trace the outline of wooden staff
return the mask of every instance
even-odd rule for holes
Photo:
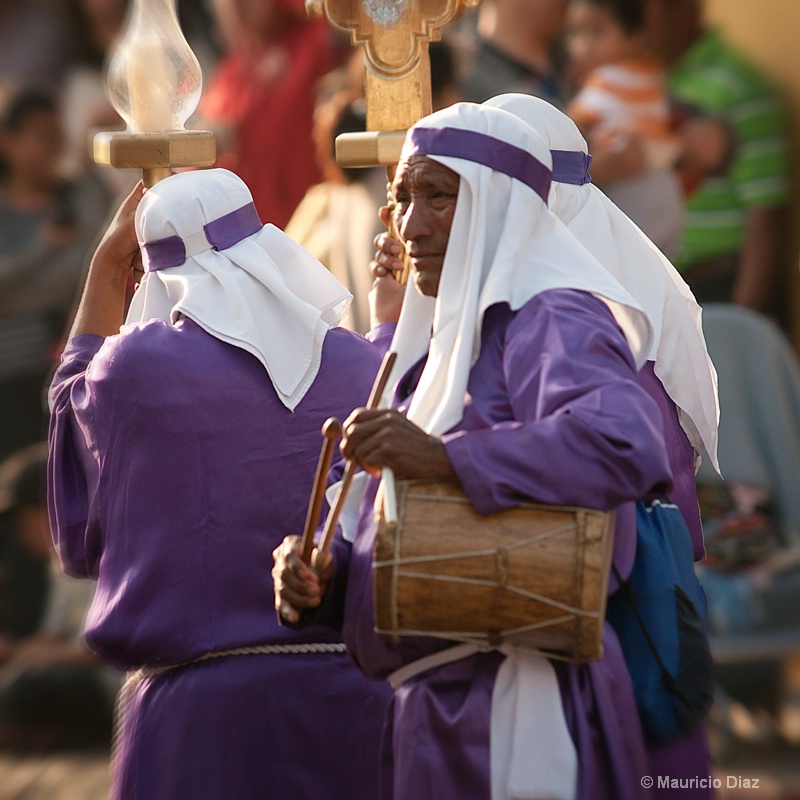
[[[387,178],[391,184],[408,127],[432,112],[429,43],[440,39],[442,29],[458,19],[466,7],[478,6],[480,0],[325,0],[306,0],[307,11],[312,17],[325,15],[333,26],[350,34],[352,44],[364,47],[365,61],[366,132],[343,134],[337,137],[335,146],[337,162],[347,168],[383,165],[387,167]],[[408,258],[403,256],[404,268],[394,275],[401,284],[408,281]],[[391,223],[389,229],[393,238],[400,240]]]
[[[356,470],[357,466],[353,459],[348,459],[339,488],[326,520],[318,547],[314,554],[313,565],[318,568],[323,565],[333,540],[340,515]],[[385,356],[370,395],[367,405],[367,409],[374,410],[378,407],[394,365],[397,353],[388,352]]]
[[[341,423],[337,418],[331,417],[323,424],[321,433],[324,439],[318,463],[307,514],[302,542],[301,558],[307,564],[311,564],[311,557],[314,546],[314,536],[319,518],[326,486],[326,480],[332,458],[334,445],[341,432]]]

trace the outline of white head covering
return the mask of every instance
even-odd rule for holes
[[[428,351],[428,358],[407,416],[428,433],[441,434],[461,421],[470,370],[479,356],[483,316],[490,306],[504,302],[516,311],[537,294],[552,289],[567,288],[590,292],[607,304],[625,335],[638,368],[645,361],[653,335],[643,309],[572,235],[546,205],[552,170],[549,148],[532,128],[505,111],[462,102],[421,120],[408,132],[400,161],[415,155],[426,155],[460,175],[459,191],[436,298],[422,297],[410,282],[391,349],[398,353],[394,376],[400,376]],[[577,782],[577,757],[560,702],[557,677],[550,663],[529,653],[511,653],[502,663],[493,689],[491,736],[492,800],[513,797],[573,799]],[[535,739],[527,722],[535,718],[548,736]]]
[[[462,102],[422,119],[408,132],[401,159],[424,154],[460,174],[459,193],[436,299],[421,296],[410,281],[392,346],[398,356],[393,376],[395,380],[428,351],[428,359],[407,416],[429,433],[442,434],[461,420],[469,372],[479,354],[483,315],[491,305],[504,302],[516,311],[536,295],[549,289],[568,288],[591,292],[607,303],[625,334],[638,367],[644,363],[653,336],[642,308],[572,235],[545,206],[552,164],[548,147],[533,130],[508,112]]]
[[[717,430],[719,419],[716,372],[708,354],[702,330],[701,309],[686,283],[668,260],[633,222],[599,190],[588,182],[579,184],[580,176],[562,177],[555,168],[548,205],[576,237],[643,307],[653,328],[654,336],[647,358],[654,363],[655,373],[678,408],[680,422],[696,452],[706,451],[717,471]],[[533,127],[549,145],[558,168],[559,157],[581,154],[588,168],[588,146],[573,121],[546,101],[525,94],[506,94],[487,100],[486,105],[507,110]]]
[[[146,273],[131,303],[127,324],[158,318],[174,323],[184,314],[213,336],[250,352],[264,365],[282,403],[293,411],[313,383],[319,368],[323,341],[329,328],[339,324],[353,297],[316,259],[274,225],[261,225],[248,187],[236,176],[224,169],[179,173],[160,182],[145,194],[136,213],[136,227]]]

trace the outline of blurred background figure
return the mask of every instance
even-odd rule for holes
[[[364,101],[360,98],[354,100],[350,91],[344,89],[322,103],[316,110],[314,131],[317,148],[316,156],[325,179],[308,190],[286,227],[286,232],[300,243],[329,269],[353,293],[353,301],[343,326],[364,334],[371,328],[367,298],[373,282],[366,266],[372,257],[374,237],[384,228],[378,217],[378,208],[386,202],[387,171],[382,167],[343,169],[335,162],[334,141],[339,134],[365,131],[366,125]]]
[[[363,96],[363,54],[358,50],[346,67],[332,72],[324,79],[314,118],[314,136],[317,162],[325,179],[309,189],[286,227],[286,232],[319,259],[354,296],[344,327],[365,334],[372,328],[368,298],[372,287],[372,276],[366,267],[373,257],[375,236],[386,229],[378,216],[379,208],[387,203],[387,173],[384,167],[345,169],[336,164],[334,142],[339,134],[366,131],[366,112]],[[433,110],[438,110],[458,101],[459,95],[454,55],[449,45],[443,41],[430,43],[432,95]]]
[[[723,690],[718,703],[721,713],[730,707],[722,699],[733,698],[754,713],[754,720],[767,714],[774,736],[782,704],[786,699],[785,670],[800,641],[800,493],[797,486],[800,473],[800,364],[791,346],[775,324],[757,312],[731,304],[709,304],[704,308],[703,325],[710,354],[718,371],[721,412],[719,432],[719,460],[724,482],[707,463],[698,472],[698,493],[708,555],[700,575],[708,600],[709,627],[723,656],[716,677]]]
[[[0,464],[0,669],[0,748],[17,752],[42,753],[57,750],[108,747],[110,740],[113,699],[119,681],[114,672],[102,666],[82,641],[83,623],[95,586],[72,580],[63,575],[51,549],[44,489],[44,475],[47,453],[46,443],[28,446]]]
[[[566,33],[571,77],[581,87],[567,108],[567,113],[576,123],[590,145],[590,150],[622,150],[633,136],[642,150],[643,162],[641,174],[628,178],[613,177],[601,182],[601,188],[648,236],[670,259],[676,255],[684,221],[682,189],[674,167],[680,145],[670,129],[670,112],[663,70],[648,51],[646,37],[646,0],[571,0],[568,8]]]
[[[203,72],[204,81],[208,80],[215,70],[223,51],[223,41],[215,23],[215,17],[211,6],[217,0],[178,0],[178,12],[182,30],[199,61]]]
[[[686,223],[676,263],[700,302],[732,302],[767,313],[776,313],[782,260],[785,256],[788,230],[786,211],[790,196],[787,134],[785,116],[778,95],[756,68],[726,42],[721,33],[703,26],[703,0],[648,0],[650,37],[655,51],[667,67],[669,88],[681,105],[677,108],[689,119],[696,114],[714,114],[726,119],[734,141],[731,156],[716,173],[703,177],[692,171],[693,185],[689,186]]]
[[[62,92],[63,123],[66,140],[65,145],[64,169],[67,175],[77,175],[87,172],[95,172],[113,194],[121,193],[140,176],[133,171],[103,169],[95,166],[91,153],[91,137],[96,130],[124,129],[123,122],[108,100],[105,89],[105,66],[108,56],[121,34],[129,2],[125,0],[68,0],[67,7],[73,44],[71,66],[67,74]]]
[[[0,459],[22,446],[40,440],[43,435],[43,386],[75,297],[76,289],[86,265],[86,256],[106,216],[110,198],[96,180],[79,176],[68,180],[62,177],[61,160],[65,144],[58,103],[51,95],[34,89],[23,89],[11,94],[0,110]]]
[[[54,86],[61,84],[68,63],[70,42],[69,29],[61,15],[51,4],[47,5],[39,0],[0,0],[0,83],[35,84]]]
[[[221,158],[217,163],[237,173],[249,187],[262,220],[284,228],[307,189],[323,177],[315,159],[312,132],[316,83],[335,65],[331,29],[325,19],[309,19],[302,0],[214,0],[216,15],[227,53],[223,58],[204,95],[201,111],[205,123],[218,131]]]
[[[535,95],[560,106],[562,90],[561,71],[563,64],[559,46],[568,0],[484,0],[478,12],[477,38],[468,57],[465,76],[461,84],[461,93],[464,100],[482,102],[501,93],[518,92]]]
[[[12,643],[23,640],[35,634],[40,628],[44,617],[49,587],[50,548],[47,529],[41,525],[46,519],[46,508],[42,506],[43,476],[40,472],[46,453],[44,444],[35,444],[21,450],[0,464],[0,579],[0,661],[6,661]]]

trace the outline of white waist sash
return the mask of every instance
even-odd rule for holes
[[[548,659],[511,649],[501,648],[506,657],[499,668],[492,693],[490,744],[491,800],[575,800],[578,770],[577,753],[566,723],[557,677]],[[453,646],[405,665],[391,674],[387,679],[395,690],[422,673],[483,651],[477,644],[466,643]]]

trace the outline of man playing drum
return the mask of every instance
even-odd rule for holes
[[[299,560],[297,537],[289,537],[275,553],[276,606],[285,620],[297,623],[302,609],[316,609],[316,621],[343,624],[344,638],[359,667],[372,678],[388,677],[403,666],[385,734],[386,794],[395,798],[647,798],[647,758],[629,679],[614,633],[606,625],[603,659],[586,665],[566,664],[519,653],[479,652],[460,658],[447,641],[407,636],[396,642],[373,633],[372,551],[375,536],[374,505],[380,469],[390,467],[398,478],[457,478],[478,511],[484,515],[530,501],[617,511],[613,561],[623,579],[630,572],[636,545],[632,501],[663,495],[672,480],[657,407],[636,380],[651,345],[652,330],[640,306],[546,208],[553,165],[548,147],[532,129],[504,110],[460,104],[421,120],[409,133],[393,186],[395,219],[414,268],[391,349],[397,352],[391,411],[356,411],[346,422],[342,451],[373,475],[364,494],[352,545],[343,538],[334,541],[332,564],[319,574]]]

